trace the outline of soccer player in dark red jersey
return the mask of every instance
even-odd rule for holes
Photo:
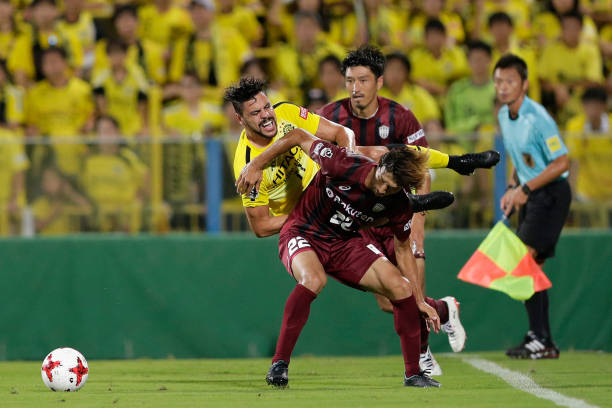
[[[392,100],[376,95],[383,85],[383,75],[385,64],[385,58],[381,51],[371,46],[364,46],[349,53],[342,63],[342,68],[345,78],[345,84],[350,97],[327,104],[317,112],[321,116],[352,129],[355,135],[356,144],[362,146],[387,146],[397,144],[405,144],[428,147],[423,128],[411,110]],[[443,329],[449,336],[449,341],[454,352],[464,349],[466,335],[459,319],[458,304],[453,297],[447,296],[441,300],[427,299],[428,303],[436,308],[445,323]],[[425,212],[420,212],[413,215],[410,240],[418,270],[417,282],[425,293],[425,262],[424,239]],[[460,160],[457,156],[449,157],[448,167],[453,168],[462,173],[460,168],[477,163],[482,167],[491,167],[497,163],[500,155],[495,152],[485,152],[466,156]],[[389,259],[393,260],[393,233],[388,227],[366,229],[362,231],[364,237],[379,245]],[[421,366],[430,374],[438,375],[443,373],[428,348],[428,331],[422,330]],[[377,295],[377,300],[382,310],[392,312],[392,305],[386,298]],[[428,173],[418,194],[428,193],[430,187],[430,179]]]
[[[432,196],[438,193],[436,209],[448,206],[453,200],[452,194],[439,192],[428,195],[424,201],[410,194],[411,189],[420,187],[427,173],[425,157],[404,146],[393,149],[381,157],[378,164],[370,159],[316,138],[311,134],[299,128],[289,132],[251,162],[249,166],[260,172],[271,159],[299,145],[321,168],[282,227],[279,240],[279,255],[288,272],[296,279],[297,284],[286,302],[281,330],[272,363],[266,379],[270,385],[285,386],[288,382],[288,366],[293,349],[309,315],[310,305],[325,285],[328,275],[349,286],[379,294],[389,299],[393,308],[395,328],[399,336],[405,363],[405,386],[434,387],[441,385],[422,372],[419,366],[421,315],[426,321],[426,330],[431,324],[437,333],[440,326],[440,319],[435,309],[426,303],[417,280],[416,266],[409,238],[411,229],[413,211],[420,211],[424,203],[431,207]],[[389,262],[377,246],[359,234],[359,229],[381,222],[386,222],[394,237],[394,252],[398,267]],[[239,177],[238,186],[240,191],[250,191],[251,185],[245,185]]]

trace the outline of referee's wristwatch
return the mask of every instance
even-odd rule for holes
[[[521,186],[521,190],[524,191],[522,192],[528,196],[531,194],[531,190],[527,184],[525,183],[524,182]]]

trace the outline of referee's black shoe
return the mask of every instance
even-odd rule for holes
[[[279,360],[272,363],[270,368],[266,377],[266,381],[268,385],[272,385],[278,387],[283,387],[287,386],[289,380],[288,377],[288,363],[283,360]]]
[[[430,193],[421,195],[411,195],[410,197],[412,208],[413,213],[421,212],[425,211],[436,210],[446,208],[454,202],[454,197],[453,193],[449,192],[441,191],[435,191]]]
[[[490,150],[485,152],[475,153],[470,153],[462,155],[449,155],[449,161],[447,167],[454,170],[461,175],[470,175],[474,173],[475,169],[480,168],[490,168],[496,165],[500,160],[500,154],[496,151]]]
[[[404,383],[405,386],[425,388],[434,387],[440,387],[441,385],[439,382],[426,375],[423,371],[418,374],[407,377],[405,374]]]

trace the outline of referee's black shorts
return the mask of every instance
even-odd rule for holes
[[[571,199],[571,191],[568,181],[563,179],[549,184],[532,192],[529,196],[527,203],[520,209],[517,235],[525,244],[535,249],[537,253],[536,261],[541,262],[555,255],[555,248],[564,224],[568,216]]]

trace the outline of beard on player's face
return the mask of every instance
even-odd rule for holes
[[[266,138],[272,138],[276,136],[277,132],[277,125],[275,117],[267,117],[269,118],[258,119],[257,123],[252,123],[245,120],[245,126],[250,132]]]

